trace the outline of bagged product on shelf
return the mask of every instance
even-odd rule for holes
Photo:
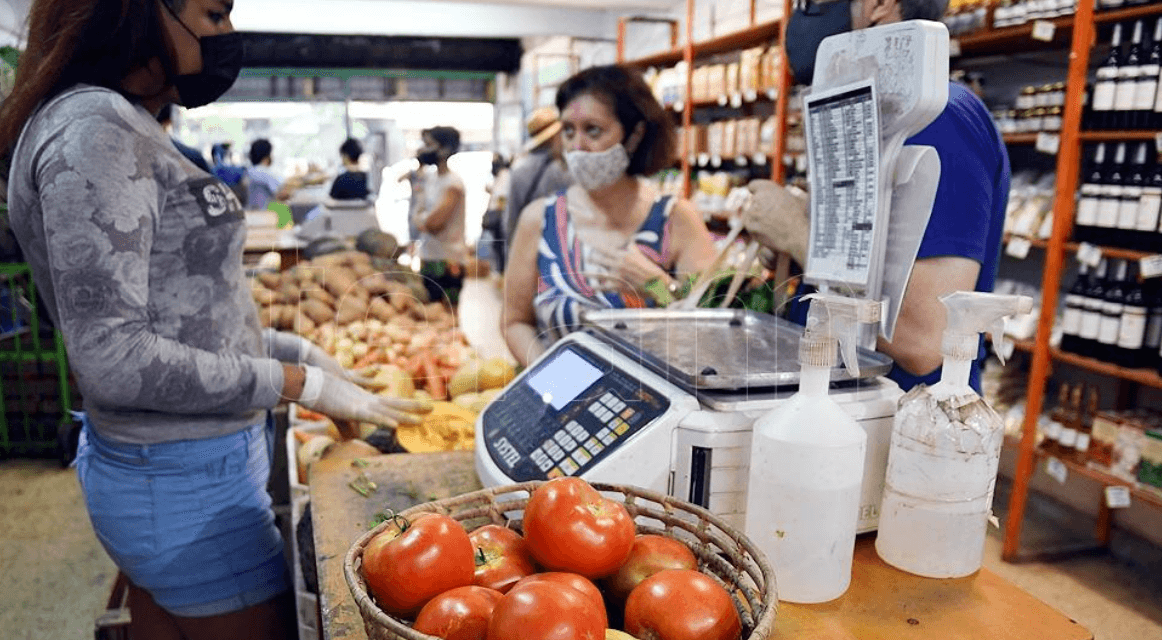
[[[1140,482],[1162,489],[1162,431],[1156,430],[1146,431],[1146,437],[1143,448],[1137,477]]]
[[[1139,466],[1146,441],[1145,430],[1141,422],[1134,419],[1129,419],[1119,422],[1116,439],[1114,445],[1110,473],[1118,477],[1127,480],[1134,480],[1137,476]]]
[[[1101,411],[1096,414],[1093,419],[1089,452],[1089,459],[1099,466],[1109,467],[1113,461],[1115,445],[1117,441],[1120,420],[1115,412]]]

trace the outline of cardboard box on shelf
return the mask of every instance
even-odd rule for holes
[[[716,64],[707,66],[707,87],[706,94],[707,100],[717,100],[721,96],[726,96],[726,69],[724,64]]]
[[[725,92],[727,96],[733,96],[740,93],[740,64],[737,62],[733,62],[726,65],[725,78]]]
[[[723,155],[723,146],[724,122],[716,122],[707,125],[707,144],[706,153],[713,157],[721,158]]]
[[[727,120],[722,123],[723,130],[722,137],[722,145],[721,156],[724,158],[735,158],[737,154],[737,130],[738,120]]]

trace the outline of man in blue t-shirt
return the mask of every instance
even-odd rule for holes
[[[1011,172],[1006,149],[987,109],[981,100],[960,84],[949,83],[949,100],[943,112],[926,128],[908,140],[907,144],[934,146],[941,160],[941,171],[935,202],[902,303],[892,342],[880,338],[876,347],[896,362],[888,376],[906,390],[920,383],[931,384],[939,380],[942,361],[940,345],[947,315],[938,297],[957,290],[992,291],[995,281]],[[948,0],[841,0],[798,5],[789,20],[786,40],[787,58],[798,82],[810,85],[817,46],[826,36],[907,19],[940,20]],[[788,253],[803,265],[807,255],[808,205],[806,198],[767,181],[756,181],[751,188],[755,195],[743,218],[749,233],[765,245]],[[970,383],[979,391],[981,357],[974,363]]]

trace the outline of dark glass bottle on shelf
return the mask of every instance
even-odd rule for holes
[[[1080,335],[1082,318],[1085,308],[1086,292],[1089,286],[1088,264],[1080,263],[1078,274],[1065,298],[1062,322],[1062,334],[1060,348],[1064,351],[1074,353],[1080,353]]]
[[[1150,312],[1145,333],[1141,366],[1148,367],[1162,366],[1162,279],[1154,278],[1143,282],[1145,295]]]
[[[1134,368],[1145,366],[1149,363],[1143,351],[1150,310],[1141,282],[1137,276],[1136,262],[1127,261],[1127,275],[1124,290],[1123,306],[1117,346],[1118,364],[1123,367]]]
[[[1133,247],[1139,244],[1137,237],[1137,228],[1140,203],[1148,177],[1148,168],[1146,163],[1147,153],[1147,143],[1141,142],[1135,148],[1133,163],[1128,165],[1123,183],[1115,232],[1110,237],[1109,244],[1121,247]]]
[[[1129,178],[1129,169],[1126,163],[1126,143],[1122,142],[1117,145],[1112,163],[1105,173],[1105,178],[1102,185],[1098,208],[1098,212],[1092,242],[1104,245],[1109,244],[1116,239],[1116,232],[1119,213],[1121,209],[1125,181]]]
[[[1120,59],[1117,72],[1113,113],[1107,128],[1123,130],[1133,128],[1133,124],[1137,119],[1135,115],[1136,96],[1141,68],[1145,53],[1142,47],[1143,20],[1138,20],[1134,24],[1130,41]]]
[[[1158,18],[1155,23],[1152,37],[1144,55],[1139,71],[1139,77],[1135,95],[1134,119],[1132,123],[1132,128],[1140,130],[1155,128],[1158,122],[1158,115],[1156,111],[1160,73],[1162,75],[1162,18]]]
[[[1105,294],[1105,280],[1109,263],[1103,258],[1099,263],[1095,276],[1091,278],[1085,293],[1077,353],[1087,357],[1092,357],[1099,351],[1098,337],[1100,332],[1102,317],[1102,310]]]
[[[1118,362],[1117,347],[1125,296],[1126,260],[1113,260],[1112,271],[1109,277],[1105,291],[1101,311],[1101,322],[1099,330],[1097,358],[1109,362]]]
[[[1101,188],[1105,181],[1106,155],[1106,143],[1099,143],[1089,164],[1083,176],[1082,180],[1073,231],[1073,238],[1079,242],[1094,242],[1096,231],[1098,213],[1101,197]]]
[[[1132,248],[1147,251],[1157,251],[1162,244],[1162,236],[1158,232],[1162,216],[1162,163],[1157,162],[1157,150],[1155,150],[1154,161],[1149,165],[1145,182],[1138,205],[1137,218],[1134,231]]]
[[[1091,122],[1086,126],[1091,129],[1106,129],[1111,128],[1111,121],[1113,117],[1121,57],[1121,46],[1122,24],[1116,23],[1114,29],[1109,52],[1096,71],[1091,110]]]

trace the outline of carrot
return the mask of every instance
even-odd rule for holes
[[[305,408],[299,405],[297,414],[298,418],[308,421],[318,421],[328,419],[325,415]]]
[[[361,358],[359,360],[355,361],[352,368],[357,370],[380,362],[381,360],[382,352],[377,348],[372,348]]]
[[[433,355],[430,353],[425,353],[422,361],[427,381],[427,388],[434,400],[443,400],[447,399],[447,392],[445,380],[440,374]]]
[[[314,437],[298,429],[292,429],[295,438],[300,444],[304,444],[308,441]]]

